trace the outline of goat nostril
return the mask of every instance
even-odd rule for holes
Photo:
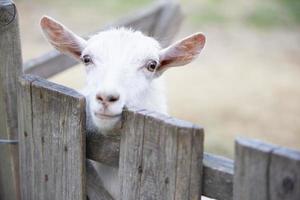
[[[119,95],[114,95],[116,96],[110,95],[107,97],[107,101],[110,102],[115,102],[119,100]]]

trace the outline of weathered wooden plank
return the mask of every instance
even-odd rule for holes
[[[78,61],[57,51],[58,50],[53,50],[51,51],[46,53],[36,58],[30,60],[24,63],[23,69],[26,74],[32,74],[40,76],[46,78],[48,78],[75,65],[78,64]]]
[[[101,29],[96,31],[95,33],[99,32],[111,27],[129,27],[141,31],[147,35],[152,36],[159,40],[163,46],[168,45],[175,35],[180,26],[180,23],[182,19],[182,16],[179,4],[172,2],[159,2],[148,8],[142,10],[138,12],[133,16],[126,17],[119,21],[105,26]],[[28,61],[24,63],[24,69],[25,73],[35,74],[45,78],[48,78],[60,72],[73,66],[79,62],[70,57],[53,50],[37,58]],[[88,35],[93,35],[93,33]]]
[[[119,164],[119,159],[120,137],[114,136],[106,136],[98,134],[97,135],[93,134],[87,134],[86,145],[86,152],[89,159],[99,162],[104,163],[107,165],[117,167]]]
[[[235,149],[235,164],[234,181],[233,200],[254,200],[264,200],[269,199],[269,180],[268,178],[269,174],[270,156],[273,150],[276,146],[271,145],[260,142],[261,141],[242,139],[237,139]]]
[[[203,175],[202,184],[203,188],[202,192],[203,195],[214,199],[223,200],[232,200],[233,196],[233,166],[234,164],[232,160],[219,156],[214,155],[212,154],[204,153],[203,166]]]
[[[120,190],[120,199],[126,200],[127,199],[138,199],[140,192],[139,182],[140,182],[142,170],[142,151],[143,145],[139,145],[143,143],[143,134],[137,134],[139,133],[143,133],[144,129],[144,116],[139,113],[134,113],[126,112],[124,114],[124,118],[128,123],[124,124],[123,131],[121,135],[121,141],[119,165]]]
[[[87,184],[86,186],[88,198],[90,200],[113,200],[113,199],[103,186],[102,181],[98,175],[98,174],[93,165],[91,160],[86,160],[86,176],[87,174],[86,180]]]
[[[299,179],[300,175],[300,152],[288,149],[254,140],[238,139],[236,142],[236,155],[234,181],[234,194],[233,196],[235,200],[241,199],[246,200],[254,199],[261,200],[270,199],[275,200],[279,199],[292,200],[300,199],[300,183]]]
[[[34,138],[32,127],[32,109],[31,100],[32,102],[31,93],[31,83],[38,78],[28,75],[25,76],[23,76],[19,79],[18,96],[18,110],[19,114],[18,121],[19,145],[20,177],[20,183],[24,183],[20,185],[21,189],[21,196],[24,199],[34,199],[34,191],[26,189],[27,187],[31,188],[35,187],[33,179],[31,179],[33,169],[31,168],[34,164],[34,156],[25,156],[28,154],[33,154],[33,136]]]
[[[155,113],[149,113],[125,111],[125,121],[121,137],[120,158],[120,168],[119,168],[121,187],[121,199],[200,199],[201,189],[202,154],[203,146],[203,134],[202,129],[195,127],[189,123],[177,120]]]
[[[18,17],[16,6],[9,0],[1,0],[0,5],[0,77],[0,139],[17,140],[17,77],[21,74],[22,64],[20,41],[18,25]],[[20,199],[19,184],[18,159],[18,145],[12,144],[6,144],[2,143],[0,146],[0,156],[1,160],[0,165],[0,199],[10,200],[11,199]]]
[[[176,128],[168,124],[164,124],[164,120],[159,120],[154,116],[159,116],[155,113],[145,116],[144,132],[146,129],[146,133],[144,133],[143,148],[143,159],[141,167],[142,174],[140,186],[141,190],[139,199],[174,199],[176,186],[176,166],[177,158],[176,160],[177,152],[177,135],[172,133],[176,132]],[[159,118],[168,120],[166,116],[162,116]]]
[[[300,152],[298,151],[292,150],[285,148],[280,147],[273,150],[270,161],[269,170],[269,199],[274,200],[300,200]]]
[[[176,194],[175,199],[201,199],[202,189],[202,182],[201,184],[202,176],[202,170],[203,148],[203,143],[204,135],[203,130],[199,128],[195,128],[193,124],[189,123],[181,122],[176,120],[174,125],[178,126],[177,131],[177,158],[176,187]]]
[[[30,162],[21,162],[21,172],[28,174],[22,174],[22,199],[52,199],[86,199],[85,183],[85,98],[73,90],[51,83],[37,77],[30,85],[30,91],[31,99],[27,98],[23,99],[24,112],[31,108],[31,120],[23,111],[20,121],[20,130],[19,135],[24,135],[20,140],[20,145],[27,149],[19,153],[22,161],[29,159]],[[23,84],[24,93],[28,88],[28,84]],[[28,83],[27,76],[23,76],[24,82]],[[20,131],[26,129],[26,134]]]
[[[216,199],[225,200],[231,200],[233,193],[233,161],[229,159],[214,155],[205,153],[203,160],[203,171],[202,190],[202,194],[208,197]],[[111,137],[97,136],[101,138],[94,137],[90,138],[88,135],[87,139],[87,158],[109,165],[109,166],[118,167],[119,153],[119,139],[115,137]],[[174,152],[174,146],[172,146],[172,140],[166,140],[167,136],[165,137],[160,137],[160,144],[166,146],[165,149],[161,149],[161,154],[164,154],[163,151],[169,151]],[[169,126],[166,123],[163,131],[164,135],[173,134],[176,128],[167,127]],[[161,190],[169,190],[173,187],[169,185],[161,188]],[[166,159],[167,163],[172,161],[171,153],[167,153],[171,157]],[[165,194],[165,192],[158,191],[162,194]],[[168,197],[162,197],[164,199],[168,199]],[[106,155],[111,155],[111,159],[110,157]],[[169,198],[173,199],[171,195]],[[136,112],[133,109],[132,112]],[[93,135],[94,134],[86,134],[89,135]],[[170,182],[167,178],[167,182]]]

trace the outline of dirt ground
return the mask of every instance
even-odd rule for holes
[[[257,138],[262,140],[300,150],[300,41],[299,26],[293,25],[289,26],[279,25],[266,28],[256,27],[239,20],[223,19],[224,16],[228,16],[234,19],[242,13],[237,7],[234,14],[220,16],[210,13],[199,17],[199,13],[204,6],[197,1],[181,0],[186,19],[177,38],[183,37],[199,30],[207,35],[207,42],[201,56],[194,63],[184,67],[175,68],[165,73],[169,103],[169,111],[172,116],[191,121],[204,127],[206,134],[205,147],[207,151],[232,157],[234,148],[234,138],[239,137]],[[34,57],[51,48],[42,37],[37,24],[40,17],[45,13],[61,20],[72,29],[82,34],[96,30],[98,26],[129,12],[139,6],[129,8],[125,11],[112,16],[108,13],[104,13],[99,20],[99,14],[93,10],[84,13],[85,18],[79,17],[78,12],[80,6],[71,9],[64,13],[61,7],[56,4],[49,4],[43,1],[34,5],[21,0],[18,4],[21,17],[21,23],[23,51],[24,60]],[[49,80],[77,89],[83,86],[85,77],[83,67],[79,65],[53,77]],[[247,5],[245,9],[250,10],[255,6],[242,1],[241,6]],[[225,7],[221,10],[226,13],[228,1],[222,1]],[[209,18],[209,22],[196,21],[205,18]]]

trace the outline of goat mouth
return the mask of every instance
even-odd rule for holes
[[[121,114],[113,115],[106,114],[97,112],[94,113],[97,118],[102,119],[113,119],[117,118],[121,116]]]

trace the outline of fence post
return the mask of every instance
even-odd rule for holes
[[[26,75],[21,78],[20,95],[23,99],[19,101],[19,137],[20,159],[21,183],[21,189],[22,199],[27,200],[68,200],[72,199],[81,200],[86,199],[85,170],[85,98],[72,90],[30,75]]]
[[[153,113],[149,113],[146,111],[137,111],[133,112],[125,111],[125,122],[121,138],[119,172],[120,176],[121,192],[121,200],[140,199],[152,199],[163,200],[174,199],[178,200],[201,199],[202,157],[203,159],[203,137],[204,139],[203,129],[196,127],[191,124]]]
[[[264,200],[268,199],[277,200],[300,200],[300,153],[273,145],[254,140],[238,139],[236,143],[234,182],[234,190],[233,199],[236,200]]]
[[[0,199],[7,200],[14,199],[20,199],[19,184],[18,157],[18,146],[15,141],[18,139],[17,130],[17,77],[21,74],[22,68],[22,63],[20,42],[17,12],[15,5],[9,0],[0,0],[0,114],[0,159],[1,157],[0,166]]]

